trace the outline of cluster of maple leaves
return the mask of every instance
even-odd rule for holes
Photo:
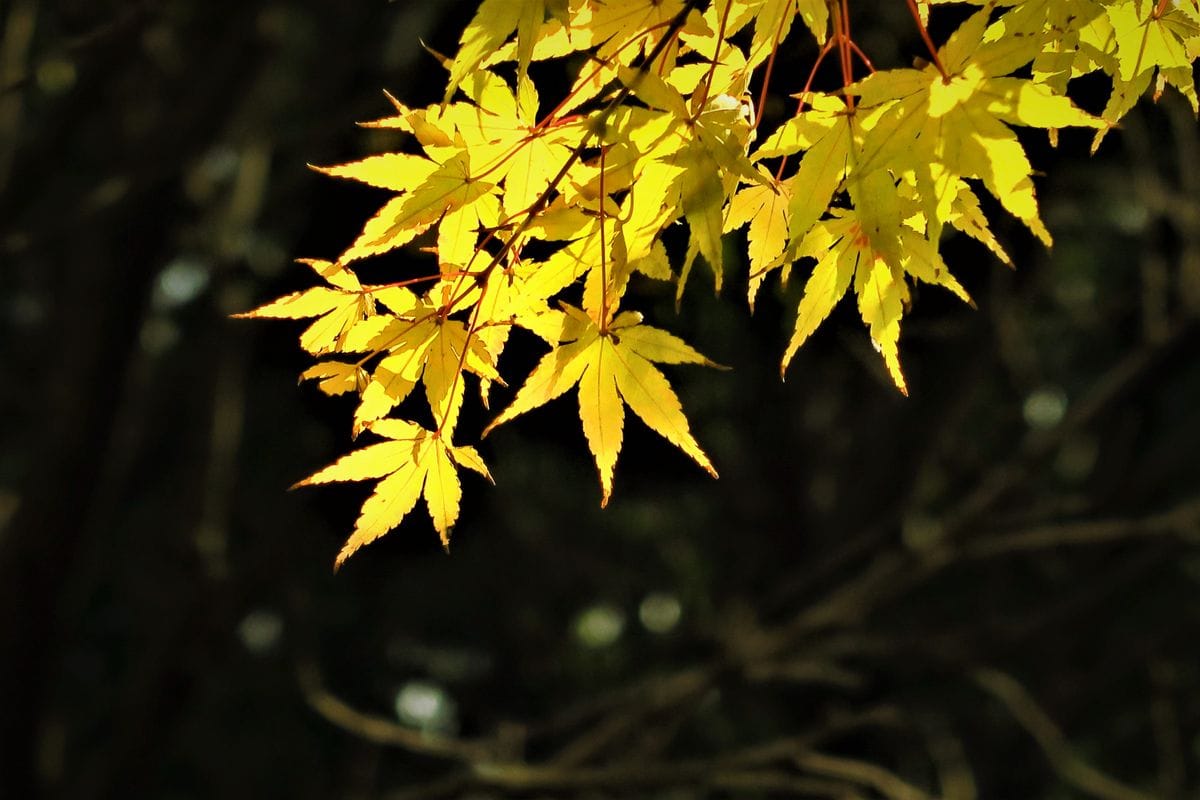
[[[624,308],[631,274],[677,283],[679,295],[697,258],[723,282],[723,235],[747,225],[749,301],[773,271],[808,273],[781,369],[851,287],[865,325],[898,389],[907,392],[897,349],[912,280],[939,285],[971,302],[940,257],[939,242],[947,225],[979,240],[1007,263],[978,200],[981,187],[1047,244],[1051,237],[1039,218],[1030,162],[1011,126],[1095,128],[1095,145],[1152,85],[1155,97],[1170,83],[1198,107],[1191,66],[1200,51],[1200,0],[1002,0],[984,3],[937,49],[923,27],[936,0],[909,0],[914,22],[930,46],[928,65],[878,71],[852,39],[845,0],[483,0],[450,61],[444,102],[413,109],[390,97],[396,113],[367,125],[410,133],[411,148],[321,170],[395,192],[336,261],[306,261],[327,284],[283,297],[242,316],[314,319],[299,341],[318,362],[302,374],[329,394],[357,393],[353,430],[382,437],[311,476],[301,484],[379,479],[336,563],[398,525],[422,497],[445,545],[460,509],[460,467],[491,477],[475,448],[453,443],[468,381],[477,383],[483,405],[502,378],[498,363],[514,327],[541,338],[550,349],[483,433],[576,388],[580,417],[607,504],[622,440],[625,406],[715,476],[715,469],[692,435],[678,399],[657,364],[713,364],[689,345]],[[818,59],[840,57],[845,86],[824,94],[803,86],[796,115],[768,134],[759,130],[751,93],[766,94],[775,55],[801,25],[820,47]],[[364,286],[354,263],[411,244],[436,252],[437,272]],[[569,91],[553,105],[541,99],[528,71],[531,62],[568,57],[583,64]],[[1099,117],[1080,111],[1066,95],[1070,80],[1098,69],[1112,78],[1112,97]],[[662,233],[682,221],[689,233],[686,252],[667,254]],[[392,415],[400,407],[431,420],[426,425]],[[410,399],[420,386],[429,414]]]

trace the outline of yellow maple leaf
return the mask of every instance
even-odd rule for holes
[[[668,24],[684,7],[684,0],[593,0],[591,4],[593,9],[589,25],[594,43],[599,46],[597,56],[602,62],[614,56],[616,61],[627,66],[634,62],[637,57],[651,51],[663,35]],[[631,40],[638,40],[637,47],[624,47]]]
[[[642,315],[628,311],[617,316],[606,330],[601,330],[592,319],[578,309],[566,306],[559,346],[545,355],[521,387],[510,405],[484,430],[484,436],[497,426],[557,398],[576,385],[583,429],[598,469],[602,488],[602,506],[606,505],[612,493],[614,468],[623,442],[624,405],[628,406],[653,430],[677,446],[713,476],[717,474],[711,462],[695,440],[676,394],[654,363],[716,365],[681,340],[664,331],[641,324]]]
[[[371,425],[408,397],[419,383],[423,384],[427,401],[440,429],[450,436],[455,428],[463,400],[465,385],[461,372],[469,372],[492,381],[501,380],[494,367],[494,360],[478,337],[470,334],[465,323],[455,319],[441,319],[437,309],[427,302],[422,312],[412,318],[393,318],[374,340],[375,349],[385,352],[366,383],[354,416],[355,434]]]
[[[828,7],[824,0],[756,0],[748,4],[753,11],[755,20],[754,36],[749,49],[748,62],[753,68],[767,59],[775,48],[786,39],[795,17],[799,14],[820,45],[824,44],[828,36],[829,18]]]
[[[683,170],[680,180],[680,200],[683,213],[688,222],[691,243],[711,266],[714,272],[717,290],[721,287],[723,273],[722,212],[726,200],[721,173],[716,160],[698,143],[682,151],[679,165]]]
[[[470,151],[471,162],[476,173],[494,185],[504,181],[503,203],[505,211],[511,215],[527,209],[548,187],[551,181],[571,155],[573,146],[578,142],[581,126],[572,124],[538,126],[539,98],[531,80],[520,79],[517,93],[500,77],[486,70],[476,70],[462,86],[472,102],[456,104],[445,109],[443,118],[452,124],[464,147]]]
[[[1054,129],[1068,126],[1101,127],[1103,122],[1075,107],[1070,100],[1033,81],[1005,76],[1037,56],[1042,47],[1038,37],[1009,37],[985,42],[990,10],[986,7],[963,23],[938,52],[945,76],[932,64],[920,69],[888,70],[875,73],[846,90],[859,96],[863,108],[886,107],[864,139],[856,169],[861,174],[887,169],[897,173],[913,171],[933,239],[948,219],[962,178],[977,179],[1012,213],[1048,245],[1051,237],[1040,220],[1032,179],[1033,170],[1010,124]]]
[[[797,245],[823,214],[848,173],[854,143],[862,140],[862,130],[856,116],[851,115],[843,98],[817,93],[808,98],[810,108],[788,121],[770,136],[755,152],[754,159],[784,156],[804,151],[799,167],[790,180],[790,194],[786,213],[789,244]],[[752,267],[757,273],[765,267]]]
[[[853,282],[861,318],[868,326],[872,342],[883,358],[892,380],[902,393],[907,394],[907,387],[900,365],[898,347],[901,319],[909,301],[906,274],[920,281],[942,286],[970,305],[970,297],[945,266],[935,244],[914,229],[898,222],[904,211],[899,205],[886,211],[865,211],[872,206],[868,200],[854,210],[834,210],[833,218],[817,223],[796,250],[797,258],[814,258],[817,263],[809,277],[798,310],[794,331],[781,362],[781,373],[785,371],[798,349],[828,315]],[[890,213],[898,221],[893,225],[883,220]]]
[[[313,169],[328,175],[354,180],[373,186],[403,193],[412,191],[426,181],[437,169],[439,165],[434,161],[423,156],[404,153],[384,153],[348,163],[326,167],[313,167]]]
[[[300,335],[301,346],[310,353],[319,355],[338,349],[355,326],[375,314],[375,300],[365,291],[355,275],[338,263],[316,260],[300,260],[312,268],[330,285],[314,287],[287,295],[249,311],[232,315],[236,318],[264,318],[287,319],[318,318]]]
[[[332,396],[347,393],[352,391],[361,392],[368,380],[366,373],[360,365],[337,361],[327,361],[318,363],[301,373],[300,380],[317,380],[319,388],[325,393]]]
[[[448,548],[451,529],[459,516],[461,486],[456,467],[468,468],[493,481],[486,466],[474,448],[467,446],[453,446],[445,434],[427,430],[413,422],[397,419],[376,420],[371,426],[371,431],[387,439],[353,452],[298,483],[296,487],[336,482],[381,479],[371,496],[365,502],[352,534],[336,557],[335,569],[357,550],[397,527],[422,496],[444,547]]]
[[[989,26],[985,34],[985,41],[1036,41],[1041,44],[1033,60],[1031,72],[1035,83],[1046,85],[1057,94],[1065,94],[1071,78],[1098,69],[1105,55],[1094,46],[1098,37],[1103,38],[1107,29],[1103,5],[1093,0],[1028,0],[1015,5]]]
[[[1095,43],[1115,60],[1115,69],[1108,67],[1114,83],[1112,96],[1100,116],[1109,124],[1097,132],[1092,145],[1093,152],[1097,149],[1104,136],[1132,107],[1154,81],[1154,100],[1158,99],[1168,83],[1186,97],[1194,112],[1200,108],[1192,66],[1195,44],[1200,38],[1200,12],[1195,3],[1189,0],[1190,7],[1172,8],[1159,15],[1156,4],[1125,0],[1110,5],[1104,10],[1111,29],[1106,38]]]
[[[449,66],[450,74],[444,100],[448,101],[458,86],[501,47],[513,31],[517,32],[516,46],[519,75],[524,75],[532,57],[534,45],[538,38],[544,21],[546,8],[544,0],[482,0],[474,16],[461,35],[458,54]]]
[[[492,183],[474,179],[471,175],[467,152],[460,152],[440,165],[410,190],[390,200],[367,222],[358,238],[338,259],[343,263],[386,252],[406,244],[447,214],[469,204],[495,189]]]
[[[748,285],[748,298],[750,306],[753,311],[757,293],[771,266],[783,253],[788,243],[790,214],[789,208],[794,180],[790,179],[774,185],[753,185],[740,190],[730,202],[724,226],[725,231],[735,230],[749,223],[748,240],[748,250],[750,273]]]
[[[665,227],[683,215],[690,227],[689,255],[680,289],[695,255],[702,255],[713,269],[716,288],[721,287],[723,264],[723,210],[739,181],[768,185],[771,179],[755,169],[746,154],[751,132],[747,110],[736,99],[721,94],[708,100],[698,113],[691,113],[677,90],[652,74],[626,71],[621,76],[639,99],[670,114],[633,111],[615,116],[608,128],[614,139],[627,145],[627,153],[633,157],[630,191],[622,201],[620,214],[628,259],[634,261],[647,257]]]

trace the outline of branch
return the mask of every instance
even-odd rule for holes
[[[983,559],[1016,553],[1068,546],[1088,545],[1125,539],[1169,535],[1196,538],[1200,532],[1200,499],[1193,499],[1165,512],[1138,519],[1099,520],[1036,526],[1019,532],[983,538],[966,544],[953,553],[963,559]]]
[[[880,766],[859,760],[812,752],[798,756],[795,760],[800,768],[823,775],[845,779],[855,784],[871,788],[891,800],[930,800],[930,795],[905,781],[890,771]]]
[[[974,677],[979,686],[1002,702],[1014,718],[1034,739],[1061,778],[1075,788],[1091,796],[1105,800],[1153,800],[1151,796],[1128,786],[1101,772],[1078,756],[1065,736],[1022,685],[1010,676],[995,670],[985,669],[977,672]]]
[[[1025,437],[1009,459],[986,473],[972,492],[945,515],[944,526],[947,538],[958,535],[1028,477],[1028,465],[1049,455],[1071,434],[1085,427],[1133,390],[1136,385],[1163,362],[1174,351],[1181,348],[1196,337],[1196,323],[1186,323],[1176,327],[1167,338],[1139,349],[1124,357],[1093,382],[1088,393],[1072,406],[1059,424],[1052,429],[1032,432]]]
[[[300,665],[297,670],[297,677],[307,705],[330,723],[360,738],[378,745],[400,748],[416,754],[470,763],[486,760],[495,756],[493,749],[484,743],[467,741],[428,734],[399,725],[386,718],[358,711],[324,688],[317,668],[312,663]]]
[[[780,771],[761,771],[757,772],[740,772],[718,773],[706,782],[711,788],[731,792],[752,792],[758,794],[780,794],[791,797],[827,797],[839,800],[867,800],[864,796],[857,793],[851,784],[821,778],[799,777]]]

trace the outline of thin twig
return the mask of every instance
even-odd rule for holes
[[[989,669],[978,671],[974,677],[979,686],[1001,701],[1014,718],[1034,739],[1060,777],[1075,788],[1101,800],[1154,800],[1149,795],[1120,782],[1090,765],[1077,754],[1061,731],[1022,685],[1005,673]]]
[[[940,58],[937,47],[933,43],[926,26],[922,20],[918,9],[915,0],[907,0],[908,7],[933,63],[944,81],[949,82],[949,76]]]

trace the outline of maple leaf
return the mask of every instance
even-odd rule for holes
[[[458,53],[449,67],[450,73],[444,100],[448,102],[457,87],[502,45],[513,31],[517,32],[516,48],[519,78],[524,76],[533,54],[533,49],[541,30],[547,10],[545,0],[482,0],[475,15],[462,34]]]
[[[702,99],[705,103],[722,95],[739,100],[747,90],[753,69],[742,49],[728,40],[733,31],[753,18],[754,9],[735,0],[727,17],[723,2],[714,3],[705,14],[706,30],[685,27],[680,34],[680,57],[686,56],[688,63],[674,65],[669,72],[661,76],[662,80],[686,96],[691,95],[695,109]],[[724,37],[718,36],[722,29],[722,19],[726,22],[723,29]]]
[[[592,319],[578,309],[566,305],[559,346],[547,353],[527,378],[509,406],[483,431],[485,436],[497,426],[557,398],[576,385],[582,427],[598,469],[602,488],[602,507],[606,505],[612,493],[614,468],[623,442],[624,406],[628,405],[645,424],[685,452],[715,478],[717,472],[692,435],[677,396],[654,363],[716,365],[677,337],[641,323],[641,314],[626,311],[616,317],[606,331],[599,328]]]
[[[790,192],[785,214],[788,233],[788,242],[793,245],[798,244],[825,211],[848,173],[853,144],[862,140],[862,129],[857,117],[850,114],[844,99],[823,94],[814,94],[808,97],[810,109],[794,117],[783,125],[756,150],[754,159],[791,155],[803,149],[804,153],[796,172],[789,181]],[[757,273],[765,268],[765,263],[751,268]],[[774,254],[758,260],[768,262],[774,258]]]
[[[1033,81],[1047,86],[1057,94],[1065,94],[1070,80],[1078,75],[1094,71],[1105,58],[1101,48],[1095,46],[1098,38],[1105,38],[1107,29],[1103,5],[1093,0],[1026,0],[1007,11],[986,30],[985,40],[991,42],[1033,37],[1042,44],[1033,61],[1031,71]]]
[[[635,261],[647,255],[665,227],[682,215],[688,221],[690,236],[689,251],[702,255],[713,269],[716,289],[721,287],[723,266],[723,210],[739,179],[755,183],[770,183],[770,179],[755,169],[746,154],[750,133],[748,114],[739,101],[723,94],[706,101],[699,113],[691,114],[677,90],[654,75],[623,73],[622,78],[638,98],[670,113],[665,115],[631,113],[617,117],[610,126],[614,136],[628,143],[630,151],[638,156],[630,190],[620,206],[628,258]],[[681,288],[694,255],[690,255],[679,284]]]
[[[450,445],[464,400],[466,373],[478,378],[485,407],[512,327],[528,330],[552,346],[485,432],[576,388],[580,419],[607,504],[624,436],[625,407],[714,475],[712,464],[696,442],[675,393],[655,364],[711,363],[686,343],[619,308],[634,272],[675,282],[678,303],[696,259],[708,261],[719,289],[725,260],[724,234],[747,225],[750,308],[766,278],[777,268],[786,283],[795,264],[812,261],[780,370],[849,292],[893,383],[907,394],[899,353],[900,329],[914,282],[937,284],[971,303],[937,251],[945,224],[965,232],[1010,264],[975,194],[981,185],[1047,245],[1051,237],[1040,219],[1029,160],[1012,127],[1046,128],[1053,144],[1060,126],[1096,127],[1095,145],[1152,85],[1155,98],[1172,84],[1198,108],[1191,63],[1200,51],[1200,1],[1187,0],[963,0],[980,7],[937,49],[925,29],[931,7],[954,0],[912,0],[910,4],[933,61],[924,67],[876,71],[842,22],[831,40],[830,22],[849,7],[816,0],[483,0],[450,59],[443,103],[416,110],[387,95],[396,113],[366,125],[410,134],[421,152],[380,154],[318,170],[395,193],[335,262],[308,262],[327,283],[280,299],[239,316],[313,318],[300,343],[313,354],[363,354],[356,359],[323,358],[300,375],[328,394],[358,393],[353,433],[370,430],[388,439],[351,454],[305,481],[380,479],[338,561],[397,525],[423,496],[444,543],[459,510],[458,466],[488,474],[475,450]],[[758,132],[750,86],[767,91],[775,56],[799,18],[827,55],[838,49],[845,86],[833,93],[803,91],[801,109],[748,155]],[[345,264],[408,244],[421,235],[439,260],[435,274],[364,287]],[[568,92],[540,119],[542,101],[528,71],[530,62],[572,55],[580,66]],[[1080,111],[1065,94],[1073,78],[1099,70],[1113,78],[1113,92],[1100,119]],[[436,429],[385,417],[421,387]],[[677,279],[663,239],[676,222],[686,222],[688,239]],[[488,67],[515,60],[507,81]],[[872,75],[853,83],[860,62]],[[565,292],[578,299],[578,308],[562,303]],[[774,171],[759,163],[780,158]]]
[[[1032,167],[1010,124],[1054,129],[1069,126],[1101,127],[1103,122],[1075,107],[1070,100],[1033,81],[1005,76],[1033,59],[1042,49],[1038,37],[1016,36],[985,42],[990,9],[986,7],[963,23],[938,52],[945,76],[932,64],[922,69],[887,70],[875,73],[846,90],[859,96],[862,107],[887,106],[864,140],[856,169],[861,175],[876,170],[915,171],[919,195],[925,207],[933,239],[950,215],[961,178],[979,179],[1003,207],[1027,225],[1044,242],[1050,244],[1050,236],[1039,217],[1032,179]]]
[[[702,146],[694,145],[681,152],[679,165],[683,170],[680,180],[680,198],[682,210],[688,222],[692,246],[701,253],[713,269],[718,290],[721,284],[723,270],[722,211],[726,198],[723,187],[722,176],[718,164]]]
[[[438,169],[438,164],[426,157],[407,153],[385,153],[362,159],[358,161],[327,167],[311,167],[317,171],[332,176],[355,180],[369,185],[402,193],[411,192],[427,180]]]
[[[685,6],[684,0],[595,0],[592,4],[593,9],[589,25],[594,41],[599,47],[597,57],[604,61],[615,55],[620,63],[629,65],[639,56],[652,50],[661,37],[666,26]],[[634,48],[624,47],[628,41],[638,41],[638,46]],[[687,5],[695,7],[696,3],[690,0]]]
[[[413,422],[397,419],[376,420],[371,426],[371,431],[387,439],[353,452],[296,484],[293,488],[333,482],[381,479],[374,491],[364,504],[352,534],[336,557],[335,569],[357,550],[397,527],[423,496],[431,518],[444,547],[448,548],[451,530],[458,517],[462,491],[456,467],[471,469],[493,482],[485,464],[473,447],[453,446],[445,434],[427,430]]]
[[[749,223],[748,248],[750,275],[748,286],[748,300],[752,310],[757,293],[771,265],[783,254],[788,242],[792,188],[796,182],[794,177],[774,185],[753,185],[739,191],[730,203],[724,226],[725,231],[735,230]]]
[[[287,319],[317,318],[300,336],[301,347],[317,356],[337,349],[357,324],[375,313],[375,303],[353,273],[336,263],[317,260],[300,260],[324,278],[329,285],[314,287],[287,295],[247,312],[234,314],[234,318],[264,318]]]
[[[462,87],[474,102],[459,104],[447,108],[443,118],[453,124],[478,173],[492,183],[504,182],[503,207],[510,216],[528,208],[549,186],[551,181],[571,155],[580,134],[579,126],[567,124],[539,127],[537,118],[539,103],[538,94],[530,80],[519,80],[517,94],[500,77],[486,70],[477,70]]]
[[[437,308],[427,301],[415,318],[393,318],[369,344],[371,348],[385,352],[366,384],[354,416],[354,430],[356,434],[386,414],[410,395],[419,382],[423,384],[427,402],[440,428],[448,435],[454,431],[462,404],[465,386],[461,372],[465,371],[493,380],[500,380],[491,357],[479,338],[471,335],[462,320],[442,319]]]
[[[815,258],[817,263],[808,279],[798,309],[794,331],[781,362],[781,373],[785,371],[798,349],[828,315],[853,282],[861,318],[868,326],[872,342],[882,356],[892,380],[902,393],[907,394],[907,387],[900,365],[898,347],[901,319],[910,296],[904,275],[946,288],[968,303],[972,302],[966,292],[945,267],[935,245],[918,232],[905,225],[895,226],[894,255],[879,249],[879,229],[887,225],[860,210],[834,210],[833,218],[816,224],[798,247],[797,258]]]
[[[748,63],[753,67],[766,60],[787,36],[795,17],[799,14],[820,45],[824,44],[828,35],[828,7],[824,0],[759,0],[748,5],[753,9],[755,20],[754,36],[749,49]]]
[[[1108,69],[1114,80],[1113,94],[1101,115],[1108,125],[1097,132],[1092,145],[1093,152],[1097,149],[1104,136],[1132,107],[1155,80],[1154,99],[1158,100],[1168,83],[1186,97],[1195,114],[1200,110],[1192,66],[1195,44],[1200,36],[1200,12],[1193,1],[1190,9],[1172,8],[1159,15],[1155,4],[1125,0],[1105,8],[1106,20],[1112,28],[1105,41],[1097,42],[1098,46],[1112,56],[1116,66]]]
[[[319,388],[325,393],[332,396],[347,393],[352,391],[361,392],[365,387],[368,381],[367,374],[360,365],[336,361],[327,361],[318,363],[301,373],[300,380],[317,380]]]
[[[358,238],[340,257],[339,261],[343,263],[386,252],[406,244],[445,215],[469,204],[492,191],[495,184],[471,178],[468,153],[460,152],[432,170],[409,191],[390,200],[367,222]]]

